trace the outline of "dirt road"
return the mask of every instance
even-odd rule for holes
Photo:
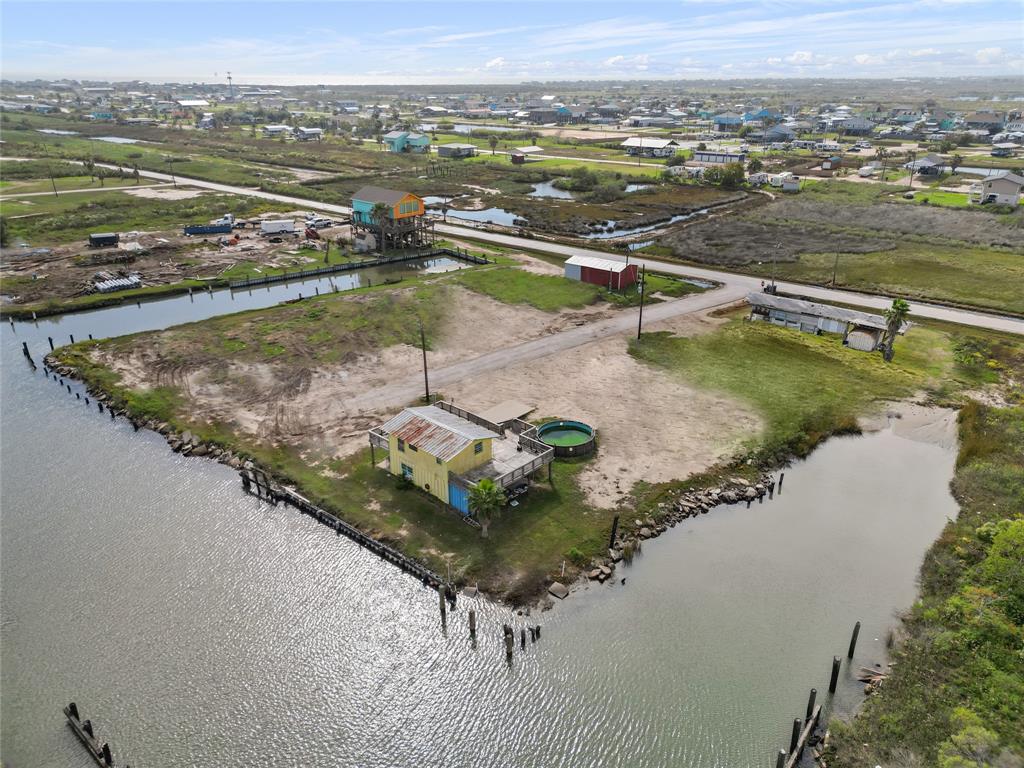
[[[514,367],[606,338],[627,333],[635,333],[639,319],[639,309],[619,311],[613,317],[586,323],[560,332],[517,344],[509,337],[510,344],[503,348],[429,372],[431,387],[439,390],[469,378],[493,371]],[[643,311],[644,325],[684,315],[700,313],[741,300],[746,294],[745,290],[730,286],[646,307]],[[358,412],[372,411],[406,404],[422,394],[423,390],[422,376],[418,373],[367,391],[350,399],[347,404],[348,409]]]

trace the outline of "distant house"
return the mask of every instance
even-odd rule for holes
[[[880,348],[887,326],[886,318],[879,315],[765,293],[751,293],[746,298],[751,307],[750,321],[762,321],[813,334],[831,333],[841,335],[845,346],[862,351],[874,351]],[[909,328],[909,323],[904,323],[898,332],[903,335]]]
[[[291,126],[285,125],[266,125],[262,127],[263,138],[276,138],[282,136],[289,136],[292,132]]]
[[[652,137],[640,136],[642,137],[629,137],[619,145],[624,148],[627,154],[634,156],[653,157],[670,157],[675,155],[678,149],[678,145],[674,140]]]
[[[747,154],[743,152],[734,152],[710,150],[694,150],[692,161],[698,163],[705,165],[718,165],[732,163],[746,163]]]
[[[209,106],[208,100],[204,99],[181,99],[176,102],[179,107],[186,109],[204,108]]]
[[[963,123],[966,128],[970,130],[981,130],[991,133],[997,132],[1002,129],[1005,122],[1005,113],[986,111],[979,111],[965,115],[963,119]]]
[[[364,186],[354,193],[352,201],[352,221],[364,225],[373,225],[377,223],[373,215],[373,210],[376,205],[382,204],[388,207],[390,220],[394,222],[424,215],[425,210],[424,201],[419,197],[411,193],[374,186]]]
[[[1016,151],[1016,150],[1020,148],[1018,144],[1011,142],[1000,142],[1002,143],[993,144],[990,154],[994,157],[1012,157]]]
[[[400,413],[368,433],[371,450],[379,448],[386,452],[386,468],[389,473],[402,478],[466,516],[471,515],[469,500],[471,489],[486,477],[503,489],[527,483],[529,476],[553,462],[554,451],[530,435],[530,425],[517,419],[498,424],[446,402],[440,402],[433,405],[404,408]]]
[[[934,154],[930,154],[906,164],[903,167],[920,175],[939,175],[944,167],[946,163],[945,159],[938,155]]]
[[[780,124],[771,127],[766,130],[764,134],[764,140],[767,142],[789,142],[795,139],[797,134],[795,129],[789,125],[784,124]]]
[[[742,124],[743,120],[740,114],[733,112],[726,112],[714,115],[711,119],[716,131],[721,132],[729,132],[738,129]]]
[[[866,135],[871,133],[875,127],[875,123],[865,118],[853,116],[841,121],[837,123],[837,128],[847,135]]]
[[[294,133],[296,139],[300,141],[321,141],[323,136],[323,129],[319,128],[313,128],[297,127]]]
[[[1024,178],[1009,171],[1003,171],[989,175],[971,186],[969,196],[971,202],[981,204],[994,204],[1017,205],[1020,199]]]
[[[620,290],[634,285],[637,280],[637,265],[618,261],[587,256],[572,256],[564,262],[564,276],[569,279],[575,280],[605,287],[611,290]]]
[[[543,147],[532,145],[528,146],[514,148],[510,153],[510,158],[512,163],[517,165],[527,163],[529,156],[543,153],[545,151]]]
[[[539,125],[549,123],[566,123],[572,121],[572,114],[570,110],[563,106],[545,106],[528,109],[527,121],[531,123]]]
[[[451,158],[459,158],[472,157],[476,154],[477,148],[475,145],[466,143],[450,143],[437,146],[437,156]]]
[[[383,135],[383,141],[388,151],[396,153],[427,153],[430,149],[430,137],[421,133],[396,130]]]

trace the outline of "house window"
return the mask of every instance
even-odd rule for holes
[[[435,458],[437,465],[442,465],[442,459],[439,457],[435,457]]]
[[[405,444],[404,440],[398,438],[397,443],[397,447],[400,452],[404,452],[405,450]]]
[[[413,479],[413,468],[406,464],[402,463],[401,468],[402,477],[407,480],[412,481]]]
[[[475,444],[474,448],[474,452],[475,454],[479,454],[483,452],[483,442],[479,442]]]
[[[414,452],[418,452],[418,448],[414,445],[410,444],[409,445],[410,450]]]

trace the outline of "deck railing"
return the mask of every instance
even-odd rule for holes
[[[369,441],[372,446],[387,449],[389,448],[389,437],[388,433],[383,431],[380,427],[376,427],[368,430]]]
[[[443,410],[487,429],[500,435],[504,435],[504,430],[502,426],[486,419],[446,401],[434,402],[434,406]]]

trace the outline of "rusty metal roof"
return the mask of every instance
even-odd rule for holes
[[[380,427],[380,429],[429,454],[444,461],[454,458],[471,443],[477,440],[500,437],[501,436],[472,422],[433,406],[407,408]]]

